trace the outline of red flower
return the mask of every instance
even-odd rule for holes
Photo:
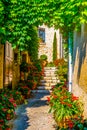
[[[66,103],[62,101],[61,104],[66,104]]]
[[[6,130],[12,130],[10,128],[6,128]]]
[[[1,128],[0,126],[0,130],[4,130]]]
[[[78,100],[79,98],[75,96],[72,94],[72,101]]]
[[[8,110],[5,108],[2,109],[4,113],[5,112]]]
[[[18,90],[16,93],[17,94],[19,94]]]
[[[5,97],[8,95],[4,94]]]
[[[58,96],[54,95],[53,96],[54,99],[58,98]]]
[[[11,115],[9,114],[8,113],[6,119],[9,120],[11,119]]]
[[[72,104],[67,104],[68,107],[72,107]]]
[[[13,100],[15,99],[11,98],[8,100],[12,103],[15,101]]]
[[[18,107],[17,106],[14,102],[13,105],[14,107]]]
[[[73,122],[71,121],[70,120],[68,125],[70,129],[71,128],[72,130],[73,126]]]
[[[3,118],[2,120],[1,118],[0,122],[4,122]]]
[[[48,102],[50,102],[50,97],[47,97]]]

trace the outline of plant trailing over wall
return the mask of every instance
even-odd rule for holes
[[[53,47],[53,61],[57,59],[57,43],[56,32],[54,34]]]

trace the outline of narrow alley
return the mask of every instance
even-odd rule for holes
[[[55,130],[56,125],[52,116],[52,114],[48,113],[49,111],[49,106],[47,102],[47,98],[49,95],[49,93],[35,93],[34,97],[33,97],[29,99],[28,100],[28,104],[21,105],[17,108],[19,109],[16,109],[17,117],[14,121],[13,124],[13,129],[11,130]]]

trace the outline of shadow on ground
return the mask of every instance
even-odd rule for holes
[[[34,107],[32,108],[40,107],[48,105],[46,98],[44,99],[45,96],[49,96],[50,93],[35,93],[31,96],[33,97],[27,100],[27,102],[29,103],[18,106],[18,108],[16,110],[17,117],[13,122],[13,126],[12,130],[26,130],[29,126],[29,117],[27,115],[27,108],[29,108]]]

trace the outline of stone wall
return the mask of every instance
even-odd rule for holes
[[[41,42],[39,47],[39,51],[38,56],[41,57],[39,56],[44,54],[47,55],[48,59],[48,62],[50,62],[54,59],[52,58],[53,56],[53,44],[54,34],[56,31],[57,43],[57,58],[60,58],[61,56],[61,45],[60,47],[61,41],[61,36],[59,30],[55,30],[53,27],[49,28],[47,26],[43,25],[44,26],[40,26],[40,28],[44,28],[45,30],[45,43]]]
[[[73,57],[73,85],[72,90],[75,95],[80,97],[84,104],[84,116],[87,117],[87,25],[82,25],[81,30],[80,32],[75,32],[74,35],[74,42]]]

